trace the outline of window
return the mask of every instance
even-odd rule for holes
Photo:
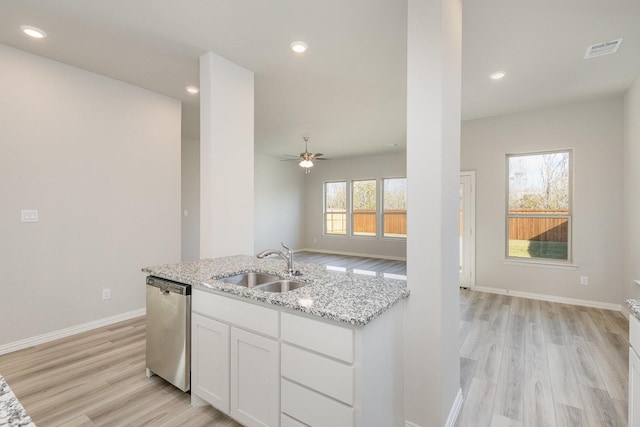
[[[507,233],[506,253],[509,258],[560,260],[571,261],[571,218],[572,192],[571,188],[572,164],[572,152],[568,150],[514,155],[507,155],[508,180]]]
[[[376,180],[361,180],[352,182],[352,234],[355,236],[376,236],[377,208],[377,191]]]
[[[383,237],[397,237],[406,238],[407,234],[407,222],[406,197],[407,191],[406,178],[393,178],[389,179],[383,179]]]
[[[346,207],[347,203],[346,186],[346,182],[327,182],[325,185],[324,205],[325,227],[325,234],[346,234]]]

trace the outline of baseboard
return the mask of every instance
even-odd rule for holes
[[[450,411],[445,427],[454,427],[456,423],[461,410],[462,409],[463,399],[462,389],[460,388],[457,394],[453,404]]]
[[[618,304],[587,300],[565,297],[543,294],[532,293],[528,292],[516,291],[508,289],[496,288],[479,286],[475,286],[469,289],[476,291],[498,294],[501,294],[530,299],[540,300],[559,303],[575,305],[587,307],[618,311],[622,311],[622,306]]]
[[[367,258],[382,259],[397,261],[402,261],[406,262],[406,257],[398,257],[372,254],[358,253],[329,250],[314,249],[308,248],[304,248],[293,251],[296,252],[310,252],[315,253],[330,254],[348,256],[363,257]]]
[[[137,310],[132,311],[89,322],[71,327],[37,336],[6,344],[0,346],[0,355],[6,354],[26,348],[45,343],[80,333],[116,323],[145,315],[146,309],[142,308]]]
[[[456,423],[462,407],[463,401],[462,389],[459,389],[457,393],[456,397],[450,410],[448,417],[444,426],[447,427],[454,427]],[[421,427],[421,426],[408,420],[404,420],[404,427]]]

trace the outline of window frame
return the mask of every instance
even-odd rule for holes
[[[531,264],[565,265],[569,266],[573,266],[573,249],[572,244],[573,236],[572,223],[573,225],[574,171],[574,149],[569,148],[565,149],[560,149],[515,153],[507,153],[505,157],[505,233],[504,241],[505,243],[505,261],[512,262]],[[514,157],[520,157],[550,154],[558,154],[561,153],[567,153],[569,157],[568,162],[568,199],[567,204],[568,208],[566,214],[514,214],[509,212],[510,190],[510,170],[509,160]],[[558,218],[567,219],[567,259],[550,258],[540,257],[525,257],[511,256],[509,252],[510,232],[510,218]]]
[[[349,188],[347,180],[337,180],[333,181],[325,181],[323,184],[323,235],[328,236],[347,236],[349,228],[349,208],[348,204],[349,196]],[[332,233],[327,231],[327,216],[329,212],[327,212],[327,184],[338,184],[340,183],[344,184],[345,188],[344,212],[333,212],[333,214],[339,213],[344,214],[344,233]]]
[[[378,232],[380,228],[379,223],[380,216],[379,214],[380,200],[379,180],[376,178],[367,178],[363,179],[354,179],[350,180],[349,193],[350,191],[350,223],[350,237],[356,238],[375,239],[379,237]],[[375,232],[372,234],[356,234],[355,229],[355,221],[354,196],[355,192],[354,187],[357,182],[367,182],[372,181],[375,185],[375,208],[373,213],[365,213],[360,215],[373,215],[374,217]]]
[[[407,180],[406,176],[404,177],[385,177],[380,179],[381,183],[380,188],[380,232],[381,230],[380,237],[382,239],[395,240],[407,240],[407,233],[403,236],[386,236],[384,228],[385,226],[385,215],[403,215],[407,216],[408,209],[406,209],[407,197]],[[400,213],[393,213],[385,214],[385,206],[384,202],[385,198],[385,194],[384,185],[386,180],[396,180],[399,179],[405,179],[405,209],[404,214]]]

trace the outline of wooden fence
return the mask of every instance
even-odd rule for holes
[[[566,214],[566,211],[562,212],[554,211],[531,211],[520,210],[509,212],[513,214],[538,214],[542,213],[549,214],[549,217],[509,217],[509,240],[523,240],[536,241],[559,242],[568,242],[569,222],[568,218],[562,217],[555,217],[550,215]]]
[[[406,236],[407,230],[407,219],[406,210],[386,210],[384,218],[384,236]],[[376,211],[370,210],[356,210],[353,216],[353,229],[355,234],[368,235],[376,235]],[[332,234],[345,234],[346,230],[345,215],[343,210],[341,213],[326,213],[326,232]]]

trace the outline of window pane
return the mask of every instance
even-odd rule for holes
[[[353,234],[361,236],[376,236],[376,213],[377,209],[376,204],[376,180],[365,180],[363,181],[354,181],[352,194],[353,216]]]
[[[571,229],[571,190],[570,151],[557,151],[559,152],[537,153],[508,156],[508,199],[507,218],[508,222],[507,257],[559,259],[569,261],[571,250],[569,246]]]
[[[330,234],[346,234],[346,207],[347,203],[346,198],[346,182],[331,182],[329,183],[325,183],[325,233]]]
[[[565,217],[509,217],[509,226],[508,256],[512,257],[531,258],[544,258],[564,260],[568,260],[569,222],[569,218]]]
[[[406,223],[407,219],[406,202],[406,195],[407,191],[406,184],[406,178],[383,179],[383,205],[384,209],[383,214],[384,237],[406,237]]]
[[[509,214],[523,214],[529,213],[544,214],[569,213],[569,152],[550,153],[515,156],[509,156]]]

